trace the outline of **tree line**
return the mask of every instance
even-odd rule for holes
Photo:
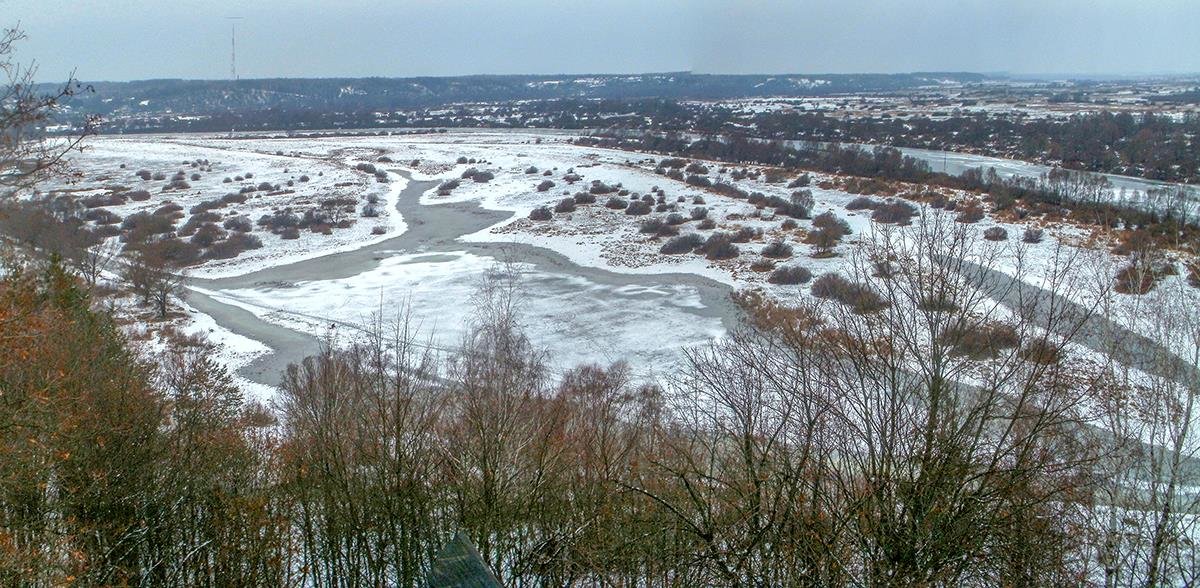
[[[481,288],[469,332],[453,353],[432,353],[404,316],[379,317],[362,339],[335,342],[282,374],[280,394],[268,406],[246,399],[202,340],[176,335],[162,351],[141,351],[107,311],[97,310],[87,285],[54,260],[10,262],[0,280],[0,456],[0,579],[19,585],[422,585],[437,551],[456,531],[464,531],[505,585],[1114,585],[1177,585],[1196,581],[1194,465],[1200,445],[1193,439],[1200,325],[1180,292],[1159,287],[1131,317],[1117,307],[1069,303],[1091,283],[1072,276],[1086,260],[1062,256],[1049,268],[1019,262],[1014,280],[994,270],[1031,254],[1022,243],[977,242],[968,226],[927,215],[906,230],[880,225],[841,279],[875,301],[865,306],[845,297],[781,304],[747,293],[738,298],[746,313],[742,326],[707,348],[689,351],[683,366],[662,382],[636,382],[624,364],[579,366],[557,376],[522,329],[520,290],[501,272]],[[1135,336],[1124,326],[1158,324],[1151,334]]]

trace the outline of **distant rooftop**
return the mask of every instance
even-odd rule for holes
[[[472,543],[462,532],[458,532],[437,556],[433,563],[428,582],[429,588],[503,588]]]

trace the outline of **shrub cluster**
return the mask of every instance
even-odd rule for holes
[[[235,257],[244,251],[261,248],[262,246],[261,240],[256,236],[248,233],[231,233],[227,238],[212,245],[205,253],[205,257],[211,259],[227,259]]]
[[[734,241],[734,236],[724,232],[716,232],[708,237],[700,249],[709,260],[719,260],[735,258],[739,255],[740,251]]]
[[[874,209],[880,205],[880,202],[872,198],[860,196],[853,199],[846,205],[846,209],[854,211],[861,210]]]
[[[637,215],[637,216],[650,214],[651,210],[651,205],[643,200],[636,200],[629,203],[629,204],[625,209],[625,213],[629,215]]]
[[[788,183],[787,187],[790,189],[801,188],[809,186],[811,182],[811,178],[808,173],[804,173]]]
[[[98,225],[112,225],[121,222],[122,218],[117,214],[103,208],[95,208],[87,211],[84,216],[85,220],[94,222]]]
[[[816,279],[811,288],[811,293],[816,297],[835,300],[850,307],[854,312],[862,314],[881,311],[888,306],[887,302],[877,293],[868,286],[851,282],[837,273],[827,273]]]
[[[959,212],[956,218],[956,221],[969,224],[979,222],[985,217],[985,213],[982,207],[976,204],[972,204],[963,207]]]
[[[251,232],[253,229],[253,224],[250,218],[245,216],[238,216],[224,220],[223,227],[228,230],[238,232]]]
[[[875,207],[871,215],[871,220],[875,222],[887,224],[906,225],[910,224],[912,219],[918,212],[917,208],[908,202],[901,200],[890,200]]]
[[[811,279],[812,275],[808,269],[801,266],[794,266],[781,266],[775,269],[768,278],[768,283],[783,285],[797,285],[806,283]]]
[[[619,191],[619,188],[608,185],[598,180],[594,180],[588,190],[591,194],[600,195],[608,194]]]
[[[969,324],[965,322],[958,322],[946,327],[938,337],[939,342],[950,347],[952,355],[966,357],[977,360],[995,357],[1004,350],[1017,348],[1020,344],[1020,338],[1015,329],[1008,325],[996,322],[990,322],[982,324]]]
[[[681,254],[690,253],[694,251],[705,244],[705,240],[703,236],[695,233],[689,233],[683,235],[677,236],[670,239],[660,248],[660,252],[664,254]]]
[[[90,196],[86,197],[81,201],[84,207],[89,208],[96,208],[106,206],[118,206],[124,204],[127,200],[126,196],[117,192],[108,192],[108,193]]]
[[[762,253],[764,257],[775,259],[785,259],[791,257],[793,254],[793,250],[791,246],[781,241],[774,241],[763,248]]]

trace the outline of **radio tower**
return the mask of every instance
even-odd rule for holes
[[[240,79],[238,76],[236,66],[236,30],[237,21],[242,20],[244,17],[235,16],[225,17],[231,21],[231,79],[236,80]]]

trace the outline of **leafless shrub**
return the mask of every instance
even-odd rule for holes
[[[781,285],[797,285],[806,283],[811,279],[812,275],[808,269],[801,266],[781,266],[775,269],[768,278],[769,283]]]
[[[765,257],[776,259],[783,259],[791,257],[793,254],[793,250],[791,246],[781,241],[775,241],[764,247],[761,254]]]
[[[660,248],[660,252],[664,254],[681,254],[690,253],[704,245],[705,239],[700,235],[694,233],[690,233],[671,238]]]

